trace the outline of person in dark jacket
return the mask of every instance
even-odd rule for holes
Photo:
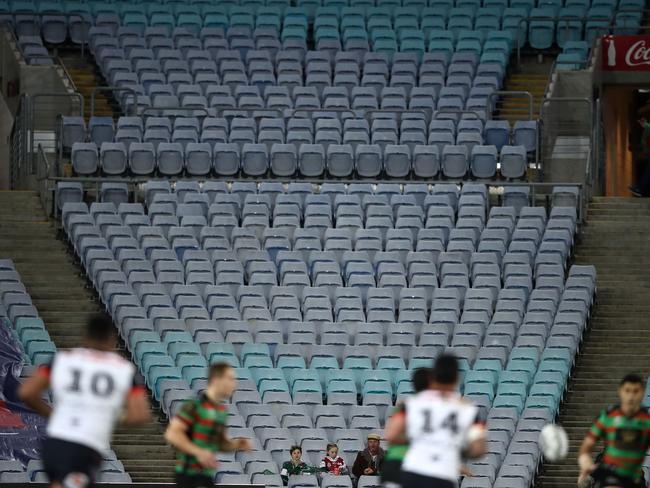
[[[380,475],[385,454],[384,450],[380,446],[380,435],[372,433],[368,435],[367,442],[367,448],[359,452],[353,465],[352,472],[355,477],[358,478],[362,476],[375,476]]]

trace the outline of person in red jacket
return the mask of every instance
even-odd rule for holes
[[[338,455],[338,448],[337,444],[331,443],[327,444],[326,451],[327,455],[321,462],[320,467],[323,473],[338,475],[348,474],[348,469],[344,459]]]

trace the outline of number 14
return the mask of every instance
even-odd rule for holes
[[[440,428],[449,430],[455,434],[458,432],[458,426],[457,415],[454,411],[446,417],[440,425]],[[432,433],[434,430],[432,424],[432,410],[423,410],[424,419],[423,432],[426,433]]]

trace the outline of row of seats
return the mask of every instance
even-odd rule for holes
[[[384,151],[379,144],[358,144],[355,151],[351,145],[330,144],[325,151],[324,145],[302,143],[298,152],[293,144],[271,143],[270,152],[265,144],[244,143],[240,153],[238,144],[188,142],[184,147],[179,143],[160,142],[156,149],[152,143],[133,143],[129,147],[128,154],[124,143],[103,143],[99,152],[95,143],[74,143],[72,147],[72,166],[77,175],[93,175],[100,169],[105,175],[121,175],[129,171],[137,175],[150,175],[157,171],[163,176],[175,176],[184,173],[191,176],[208,175],[212,173],[222,176],[232,176],[241,173],[250,176],[261,176],[269,173],[279,177],[291,177],[299,171],[301,175],[309,177],[322,176],[326,171],[330,176],[345,177],[355,174],[360,177],[376,177],[385,173],[387,177],[403,178],[412,173],[418,177],[436,177],[439,173],[448,178],[464,178],[471,170],[471,175],[478,178],[495,178],[500,163],[500,175],[506,178],[520,178],[526,175],[527,163],[525,146],[504,146],[499,154],[495,146],[474,145],[470,153],[465,145],[444,145],[441,152],[437,146],[415,145],[412,154],[409,145],[386,145]]]
[[[111,117],[91,117],[87,127],[83,117],[63,116],[61,120],[60,139],[64,151],[69,151],[74,143],[89,141],[99,146],[107,142],[123,143],[128,151],[132,142],[151,142],[155,146],[160,142],[178,142],[186,146],[188,142],[225,143],[284,143],[295,144],[298,151],[301,144],[320,143],[369,144],[374,137],[382,147],[401,141],[412,149],[416,143],[424,144],[428,138],[432,143],[455,144],[467,144],[469,152],[474,147],[468,143],[494,145],[499,150],[508,145],[523,145],[528,153],[534,151],[537,141],[537,127],[535,121],[516,121],[512,128],[507,120],[489,120],[484,123],[479,119],[464,118],[457,122],[450,119],[434,119],[428,124],[420,119],[403,118],[399,121],[392,119],[347,119],[343,121],[327,118],[320,119],[298,118],[281,119],[264,117],[258,119],[238,118],[233,119],[208,117],[202,119],[191,117],[149,117],[145,118],[125,116],[119,117],[116,125]]]

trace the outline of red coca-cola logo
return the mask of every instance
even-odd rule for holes
[[[639,40],[630,46],[625,56],[625,61],[628,66],[650,65],[650,48],[646,47],[646,40]]]

